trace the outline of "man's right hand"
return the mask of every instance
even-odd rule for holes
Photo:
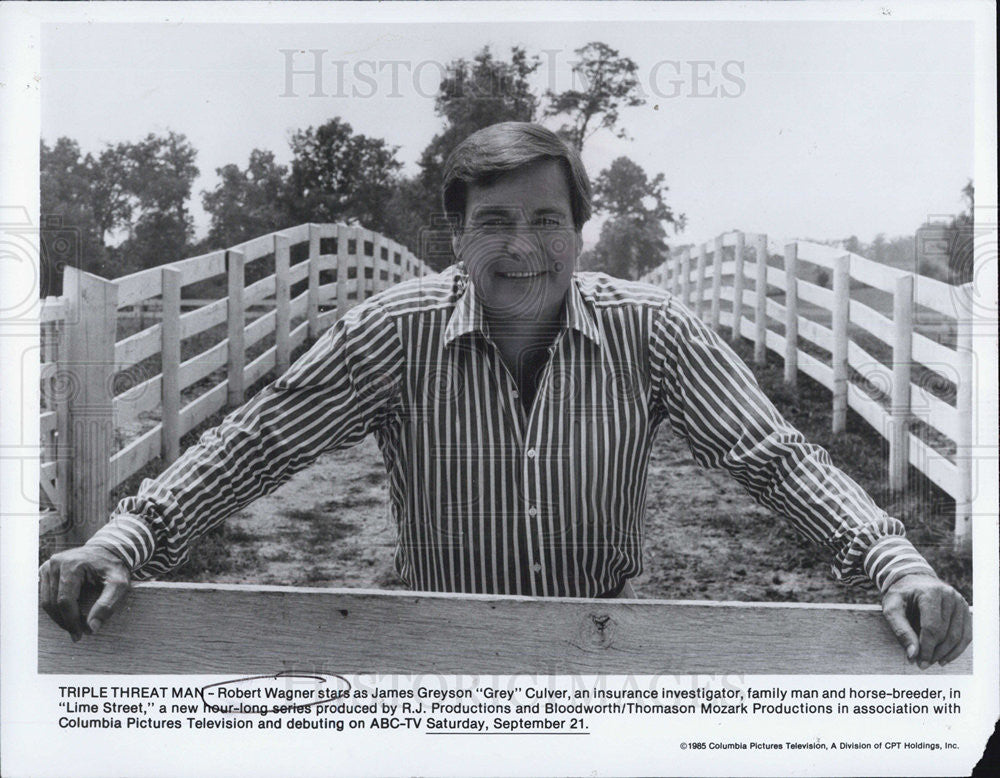
[[[78,641],[84,633],[93,634],[110,618],[128,591],[131,577],[128,567],[113,553],[98,546],[85,545],[55,554],[39,568],[39,600],[46,613],[61,627],[69,632],[74,642]],[[85,585],[103,587],[99,597],[84,619],[80,611],[80,594]]]

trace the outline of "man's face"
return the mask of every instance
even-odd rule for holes
[[[469,185],[463,231],[454,241],[456,255],[463,260],[482,304],[493,322],[526,324],[532,321],[550,322],[557,317],[570,283],[582,242],[573,224],[569,189],[560,163],[555,160],[541,160],[504,174],[488,186]]]

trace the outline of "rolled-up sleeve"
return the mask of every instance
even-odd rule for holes
[[[883,592],[903,574],[918,572],[934,575],[932,568],[905,538],[905,526],[876,505],[860,486],[834,465],[825,449],[809,442],[782,417],[763,393],[748,367],[710,328],[673,299],[655,313],[651,328],[650,357],[654,401],[674,432],[686,440],[696,461],[704,467],[724,469],[732,475],[759,504],[788,519],[794,528],[831,554],[834,577],[850,585],[874,583]]]
[[[205,434],[157,478],[144,480],[136,496],[121,500],[108,522],[87,543],[104,547],[121,557],[139,580],[162,574],[183,563],[193,542],[228,516],[275,489],[326,451],[351,447],[386,422],[400,387],[403,354],[397,329],[381,305],[374,298],[358,306],[341,318],[283,375]]]

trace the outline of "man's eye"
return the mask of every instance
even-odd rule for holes
[[[535,221],[537,226],[548,228],[552,228],[561,226],[561,223],[559,219],[552,217],[541,217]]]

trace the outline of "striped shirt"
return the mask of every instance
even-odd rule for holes
[[[901,522],[888,516],[818,448],[790,426],[761,392],[748,368],[712,330],[663,289],[590,272],[575,273],[562,310],[562,326],[553,342],[531,406],[524,408],[515,382],[501,358],[467,274],[460,262],[439,274],[403,282],[360,303],[344,315],[286,373],[201,438],[157,478],[144,480],[137,495],[120,501],[110,521],[89,541],[116,552],[141,580],[180,566],[197,538],[328,451],[350,447],[374,433],[385,462],[393,517],[398,529],[394,566],[412,589],[547,596],[601,596],[641,572],[647,468],[654,438],[662,423],[686,441],[699,465],[727,470],[759,503],[784,517],[831,556],[835,578],[853,584],[872,581],[883,590],[905,572],[934,573],[905,537]]]

